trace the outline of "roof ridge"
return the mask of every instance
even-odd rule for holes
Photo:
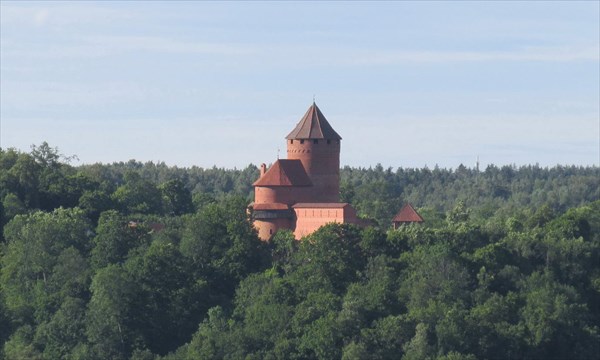
[[[323,131],[319,114],[323,115],[320,111],[320,110],[316,104],[315,102],[314,104],[314,108],[316,120],[318,126],[317,128],[320,133],[321,137],[325,138]]]

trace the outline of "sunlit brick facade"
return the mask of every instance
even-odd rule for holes
[[[344,223],[360,223],[355,211],[348,203],[339,203],[340,159],[341,138],[328,122],[314,102],[291,133],[286,137],[287,147],[287,159],[278,160],[267,170],[265,164],[261,165],[260,178],[253,184],[255,188],[255,200],[250,206],[254,224],[261,240],[268,240],[280,229],[291,229],[297,240],[313,232],[323,225],[331,222]]]

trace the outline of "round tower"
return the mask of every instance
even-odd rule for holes
[[[259,236],[263,240],[268,240],[280,229],[293,229],[295,224],[294,212],[291,206],[297,203],[310,201],[312,194],[312,183],[300,160],[278,159],[267,171],[265,163],[260,166],[260,178],[253,183],[255,190],[255,200],[251,207],[250,211]]]
[[[294,160],[300,160],[313,185],[311,192],[311,199],[306,200],[312,202],[339,202],[340,164],[340,154],[341,138],[331,126],[314,102],[292,132],[286,137],[287,143],[287,158]]]

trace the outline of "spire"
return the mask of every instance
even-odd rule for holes
[[[286,139],[335,139],[340,140],[341,138],[331,126],[316,104],[313,98],[313,103],[300,121],[296,126],[293,131],[289,133]]]

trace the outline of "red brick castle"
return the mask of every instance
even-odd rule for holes
[[[261,240],[268,240],[280,229],[291,229],[297,240],[330,222],[345,223],[362,223],[357,217],[356,212],[349,204],[339,202],[340,164],[340,155],[341,137],[331,126],[314,102],[286,139],[287,145],[287,159],[278,159],[267,171],[265,163],[261,166],[259,179],[253,184],[255,188],[255,201],[250,206],[254,224]]]

